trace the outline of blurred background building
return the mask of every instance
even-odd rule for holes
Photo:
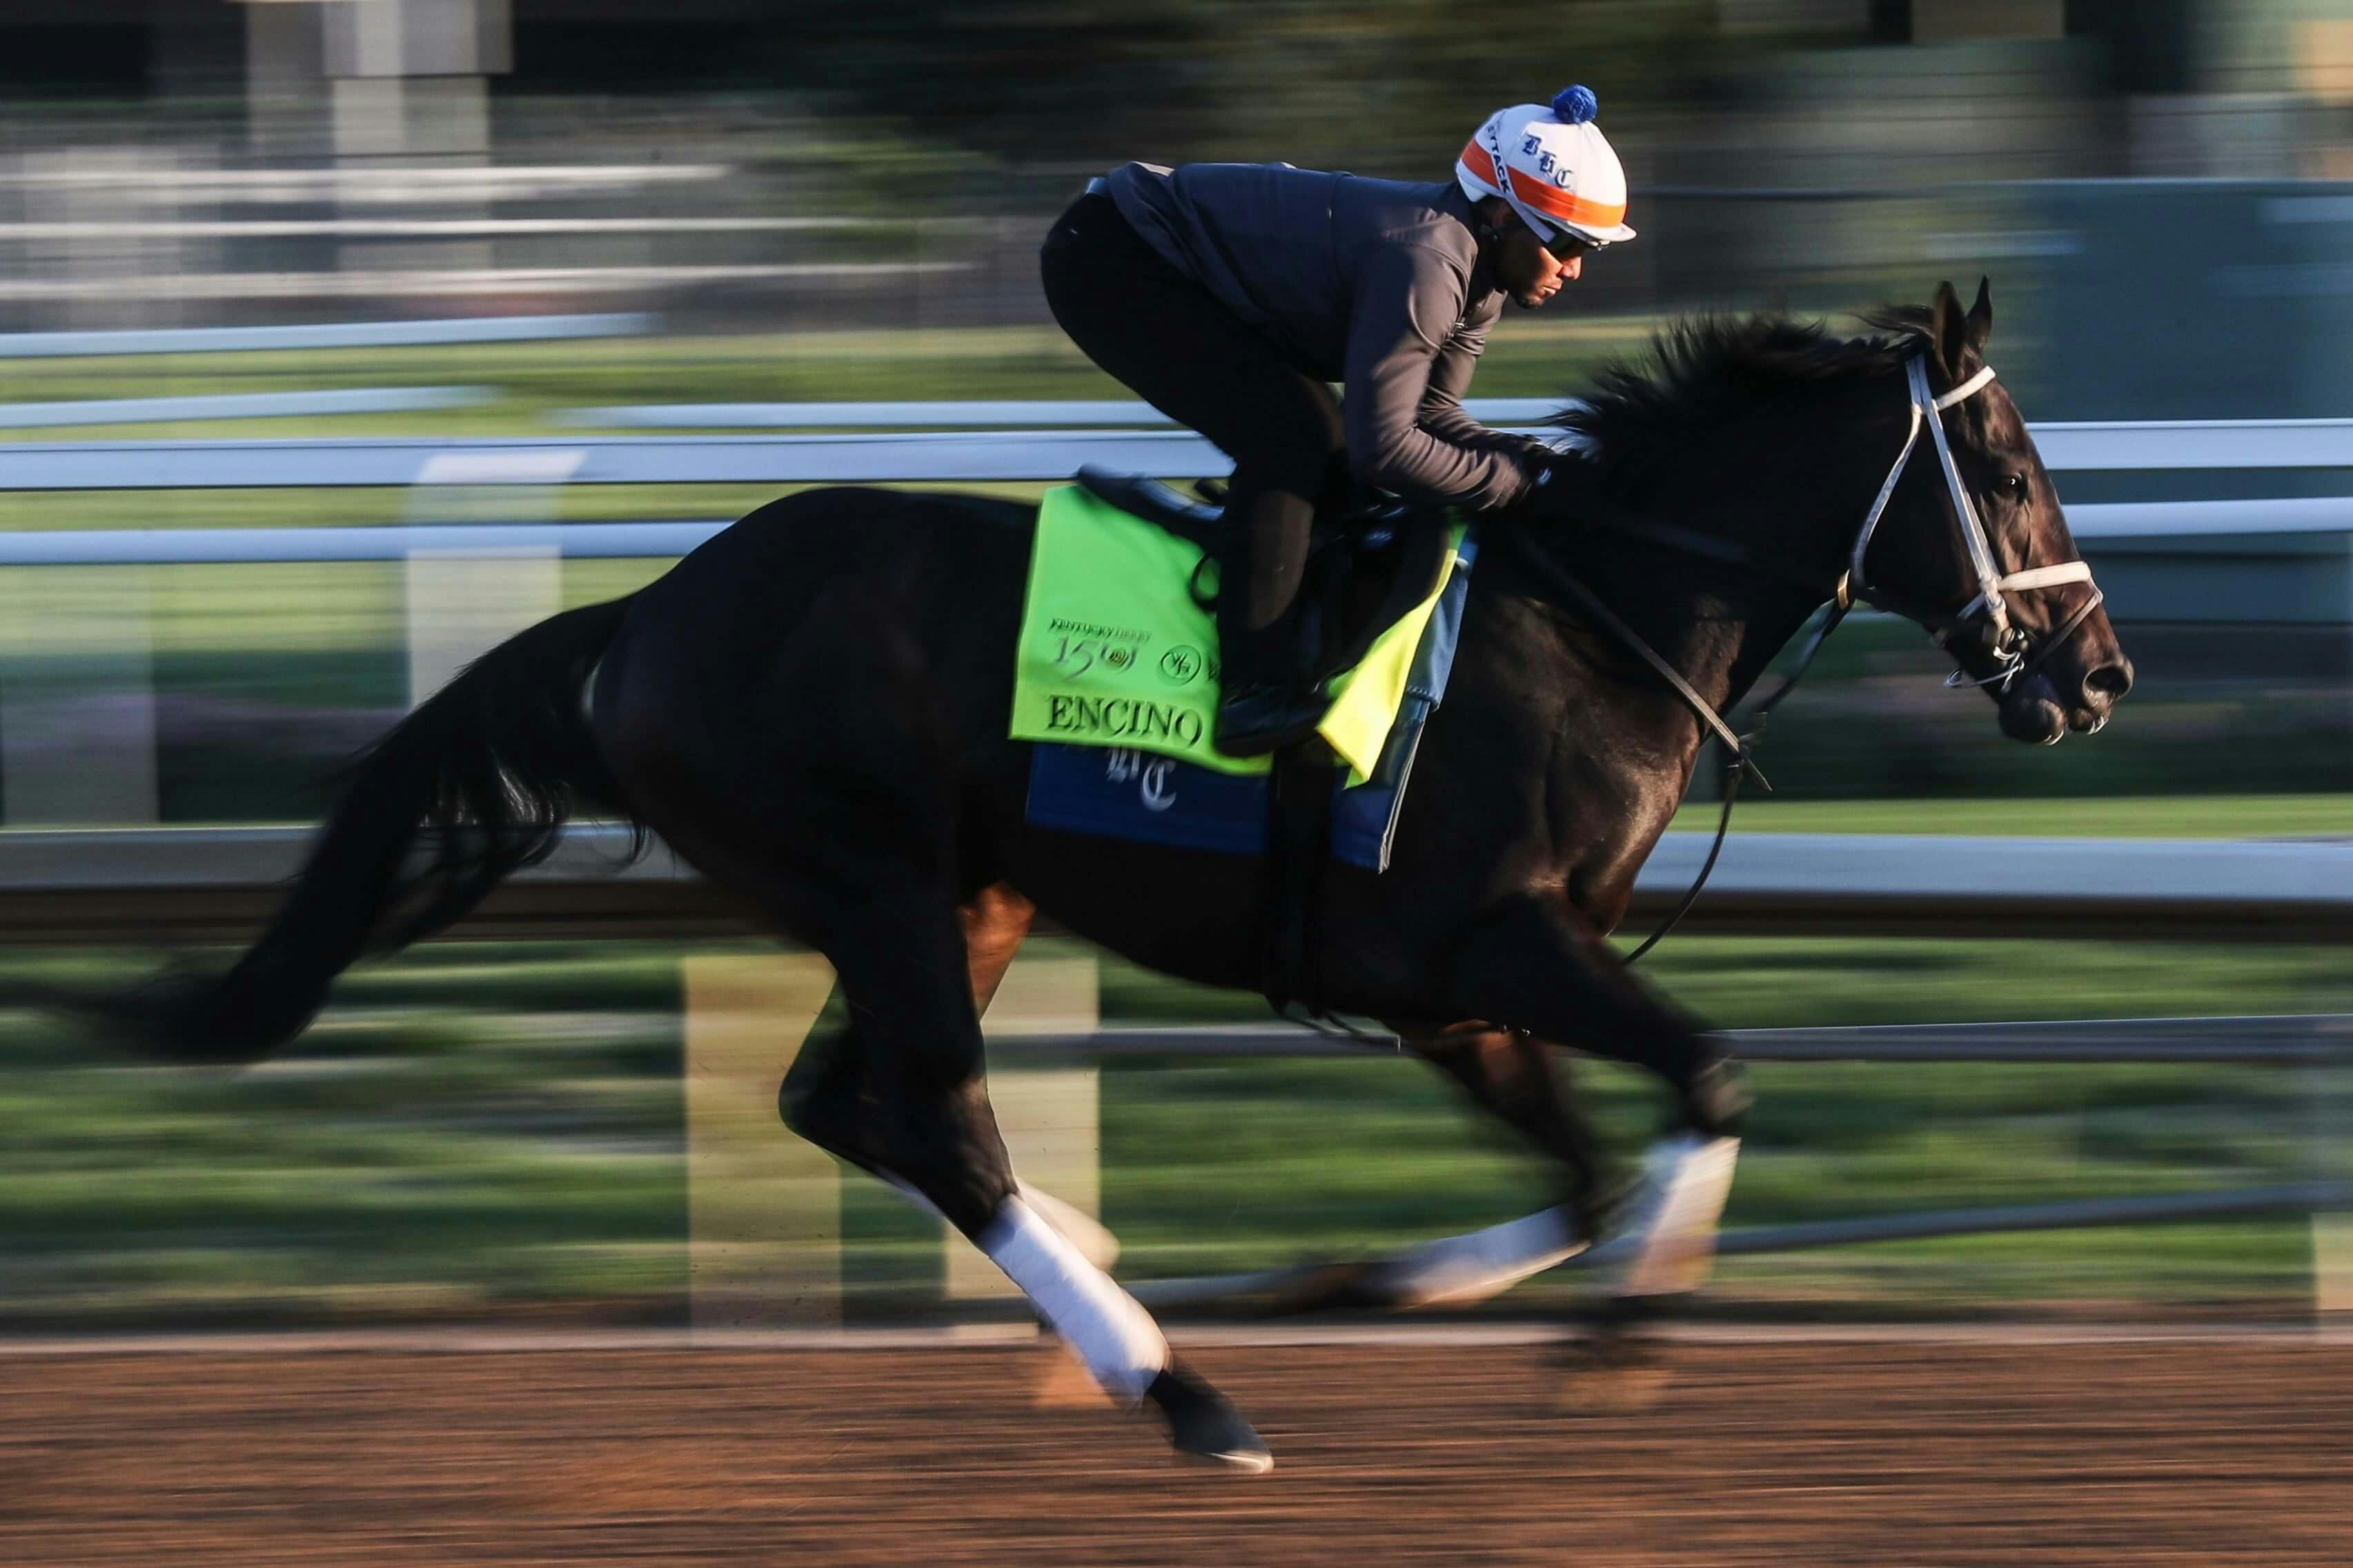
[[[1567,0],[1527,14],[1543,47],[1508,53],[1443,0],[1377,5],[1148,0],[1116,6],[987,0],[83,0],[69,7],[10,0],[0,26],[0,325],[188,324],[352,313],[660,306],[709,322],[934,324],[1043,319],[1029,264],[1038,226],[1080,178],[1128,157],[1264,159],[1440,178],[1461,135],[1493,104],[1588,80],[1633,174],[1644,239],[1594,269],[1579,305],[1616,310],[1718,303],[1826,309],[1923,293],[1932,273],[1996,272],[2011,323],[2034,321],[2039,417],[2266,416],[2353,412],[2328,364],[2353,268],[2353,195],[2271,183],[2353,178],[2353,7],[2326,0]]]
[[[1116,395],[1050,327],[1035,277],[1038,236],[1083,179],[1123,160],[1273,159],[1394,176],[1443,178],[1466,132],[1495,105],[1587,80],[1631,174],[1639,243],[1613,249],[1559,307],[1499,331],[1479,393],[1558,395],[1675,310],[1768,307],[1831,316],[1992,277],[2001,375],[2036,422],[2353,416],[2342,351],[2353,330],[2353,4],[2330,0],[1561,0],[1526,14],[1538,45],[1504,50],[1450,1],[899,0],[83,0],[72,6],[0,0],[0,332],[638,311],[659,320],[662,340],[495,364],[396,357],[224,362],[93,360],[39,377],[16,360],[17,401],[468,380],[496,405],[418,421],[281,420],[266,432],[512,433],[563,423],[566,405],[747,400]],[[1988,753],[1959,706],[1911,693],[1914,663],[1859,663],[1792,708],[1795,783],[1809,793],[2340,787],[2352,773],[2353,563],[2344,533],[2304,532],[2099,557],[2144,671],[2134,735],[2054,768]],[[2066,476],[2070,502],[2339,495],[2342,473],[2306,468]],[[88,513],[112,527],[258,519],[255,504],[186,493]],[[163,815],[291,809],[284,794],[191,791],[186,759],[163,763]],[[276,731],[339,754],[352,737],[314,702]],[[718,512],[714,496],[641,495],[638,517]],[[1883,680],[1898,689],[1868,736],[1842,719]],[[14,526],[55,526],[62,513],[20,494]],[[355,516],[352,495],[317,493],[317,522]],[[400,501],[390,516],[451,518],[447,499]],[[252,436],[255,426],[174,426],[188,435]],[[2259,746],[2265,774],[2245,779],[2240,748]]]

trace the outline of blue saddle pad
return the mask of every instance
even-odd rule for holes
[[[1253,856],[1266,853],[1269,831],[1269,781],[1265,775],[1232,774],[1138,750],[1035,742],[1025,819],[1039,827],[1198,850]],[[1441,700],[1452,665],[1476,543],[1475,532],[1465,536],[1457,552],[1459,563],[1440,597],[1415,652],[1406,694],[1377,768],[1363,784],[1347,788],[1345,771],[1335,772],[1331,851],[1335,859],[1377,871],[1387,869],[1395,827],[1424,726]]]

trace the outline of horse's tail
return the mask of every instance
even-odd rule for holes
[[[139,1036],[136,1045],[183,1062],[254,1060],[299,1035],[324,1005],[332,981],[364,953],[393,952],[448,926],[472,910],[504,877],[553,853],[566,818],[582,806],[629,816],[589,731],[582,696],[588,678],[622,622],[628,598],[568,611],[532,626],[481,657],[358,758],[295,886],[257,943],[218,977],[169,976],[99,1009]],[[644,847],[643,826],[631,819],[637,849]]]

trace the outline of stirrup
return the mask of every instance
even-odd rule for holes
[[[1318,515],[1317,524],[1332,537],[1344,540],[1353,548],[1382,550],[1396,542],[1410,508],[1403,499],[1385,492],[1376,492],[1359,501]]]

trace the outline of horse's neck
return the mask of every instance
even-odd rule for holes
[[[1719,712],[1740,701],[1828,595],[1860,510],[1851,519],[1842,498],[1850,491],[1862,494],[1870,478],[1846,461],[1831,458],[1827,474],[1820,447],[1783,434],[1718,459],[1696,453],[1687,474],[1628,504],[1630,511],[1685,534],[1720,541],[1751,565],[1598,531],[1581,542],[1571,529],[1569,569],[1588,574],[1608,600],[1625,599],[1628,619]],[[1827,428],[1837,421],[1822,409],[1814,421]],[[1737,476],[1727,494],[1725,475]]]
[[[1563,553],[1557,563],[1593,591],[1711,706],[1722,714],[1742,700],[1820,603],[1786,580],[1695,558],[1680,558],[1671,551],[1596,533],[1582,551]],[[1507,589],[1550,601],[1540,574],[1524,563]],[[1682,699],[1653,680],[1643,695],[1681,711]],[[1641,661],[1631,648],[1618,648],[1629,664]],[[1527,548],[1542,551],[1546,543],[1530,540]]]
[[[1747,697],[1777,657],[1819,609],[1819,602],[1808,605],[1800,595],[1784,586],[1758,595],[1758,602],[1743,621],[1737,647],[1730,651],[1721,674],[1723,699],[1720,709],[1738,704]]]

